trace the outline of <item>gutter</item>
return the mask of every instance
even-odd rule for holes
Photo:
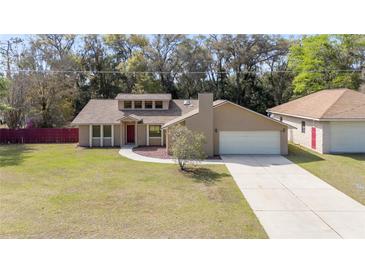
[[[316,121],[322,122],[341,121],[365,121],[365,117],[363,118],[316,118],[304,116],[299,115],[295,115],[286,113],[282,113],[273,111],[267,110],[267,113],[270,114],[274,114],[286,116],[291,117],[299,118]]]

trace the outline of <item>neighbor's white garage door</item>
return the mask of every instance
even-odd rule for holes
[[[365,152],[365,122],[330,122],[330,152],[339,153],[344,152],[352,153],[356,153]]]
[[[280,131],[221,131],[219,134],[219,148],[220,154],[280,154]]]

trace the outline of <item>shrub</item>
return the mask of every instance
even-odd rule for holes
[[[205,142],[205,138],[203,134],[194,132],[185,127],[186,126],[177,125],[172,127],[169,131],[171,143],[171,147],[172,155],[179,165],[181,170],[185,170],[188,163],[192,163],[195,164],[206,158],[203,146]]]

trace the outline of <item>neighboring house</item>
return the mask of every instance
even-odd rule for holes
[[[319,91],[309,95],[272,108],[267,110],[271,117],[290,125],[294,127],[289,129],[288,139],[294,143],[299,144],[312,149],[320,153],[365,153],[365,94],[348,89],[333,89]]]
[[[73,121],[72,124],[79,127],[79,145],[91,147],[120,146],[131,144],[138,146],[163,146],[170,147],[169,141],[166,137],[171,126],[177,124],[183,124],[188,128],[194,131],[203,133],[206,137],[205,150],[207,156],[222,154],[287,154],[287,125],[275,120],[225,100],[218,100],[213,102],[213,95],[209,93],[199,94],[198,100],[172,100],[170,94],[118,94],[115,99],[105,100],[90,100]]]

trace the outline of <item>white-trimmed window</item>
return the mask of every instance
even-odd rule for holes
[[[149,137],[152,138],[161,138],[161,126],[159,125],[149,125]]]
[[[99,139],[101,136],[101,126],[99,125],[92,125],[92,138],[97,139]]]
[[[155,101],[155,109],[162,109],[163,107],[163,102],[161,101]]]
[[[306,126],[305,121],[302,121],[301,124],[301,132],[304,133],[305,133],[305,130]]]
[[[153,107],[152,101],[145,101],[145,109],[152,109]]]
[[[111,125],[104,125],[103,128],[103,132],[104,138],[111,138],[112,136],[112,132]]]
[[[124,101],[124,108],[127,109],[131,109],[132,107],[132,101]]]
[[[142,109],[142,101],[134,101],[134,108],[137,109]]]

